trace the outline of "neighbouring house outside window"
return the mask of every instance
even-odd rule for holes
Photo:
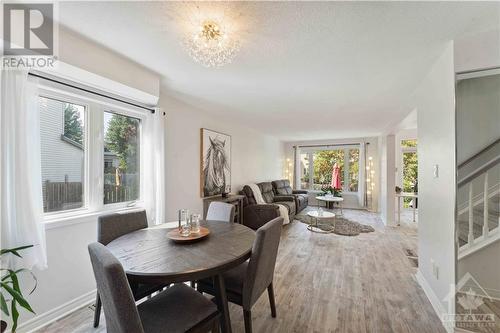
[[[79,208],[84,205],[83,192],[85,145],[85,106],[43,97],[39,98],[40,124],[41,154],[42,185],[44,213]]]

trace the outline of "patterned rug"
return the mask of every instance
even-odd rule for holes
[[[319,223],[317,227],[319,229],[326,232],[331,232],[339,235],[348,236],[356,236],[362,233],[374,232],[375,231],[373,227],[356,222],[348,219],[342,216],[337,215],[334,219],[322,219]],[[318,209],[315,207],[311,207],[309,206],[295,216],[295,220],[297,220],[303,223],[310,225],[310,224],[315,225],[316,222],[315,219],[308,216],[307,212]],[[324,209],[322,210],[337,213],[337,210],[333,211],[328,209]]]

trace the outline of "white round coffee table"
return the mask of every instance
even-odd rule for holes
[[[319,206],[319,202],[321,201],[325,202],[325,204],[326,208],[330,208],[330,202],[331,204],[333,209],[333,204],[336,203],[338,203],[340,210],[340,215],[343,215],[342,205],[344,200],[342,197],[326,196],[317,196],[316,199],[318,202],[318,208]]]
[[[307,229],[314,232],[329,233],[334,231],[335,225],[335,220],[333,226],[330,224],[324,224],[325,225],[329,225],[327,226],[332,227],[331,230],[324,230],[319,228],[322,224],[318,222],[322,221],[320,220],[329,219],[335,219],[335,215],[335,214],[330,212],[324,211],[315,210],[307,212],[307,215],[315,221],[314,226],[312,223],[307,226]]]

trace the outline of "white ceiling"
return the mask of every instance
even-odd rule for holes
[[[138,2],[61,2],[59,11],[61,23],[90,39],[106,46],[161,74],[171,96],[214,114],[222,115],[284,140],[326,139],[376,135],[384,131],[411,111],[401,107],[438,55],[446,41],[477,31],[487,31],[499,26],[499,3],[430,2],[284,2],[207,3]],[[219,69],[207,69],[191,60],[180,43],[192,16],[211,12],[222,13],[234,28],[242,43],[241,50],[232,64]]]

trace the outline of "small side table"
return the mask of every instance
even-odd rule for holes
[[[318,229],[321,224],[321,223],[318,222],[324,219],[335,219],[336,214],[329,212],[323,211],[321,215],[320,215],[318,210],[313,210],[315,211],[309,211],[307,214],[309,217],[315,220],[315,224],[313,225],[312,223],[308,225],[307,229],[310,231],[315,232],[326,233],[330,233],[334,231],[335,227],[335,222],[332,229],[328,231],[322,231],[324,230],[319,231],[314,229],[314,228]]]
[[[416,222],[416,202],[414,202],[418,199],[418,195],[417,193],[405,192],[399,192],[401,193],[396,193],[396,197],[398,202],[398,207],[397,211],[398,215],[398,221],[397,225],[399,226],[400,225],[401,217],[401,199],[404,198],[411,198],[414,200],[413,205],[413,222]]]
[[[326,196],[317,196],[316,199],[318,202],[318,208],[319,206],[319,202],[321,201],[325,202],[325,204],[326,208],[331,209],[333,209],[333,204],[336,203],[338,204],[340,209],[340,214],[338,215],[342,216],[343,214],[343,210],[342,208],[344,199],[342,197]]]

